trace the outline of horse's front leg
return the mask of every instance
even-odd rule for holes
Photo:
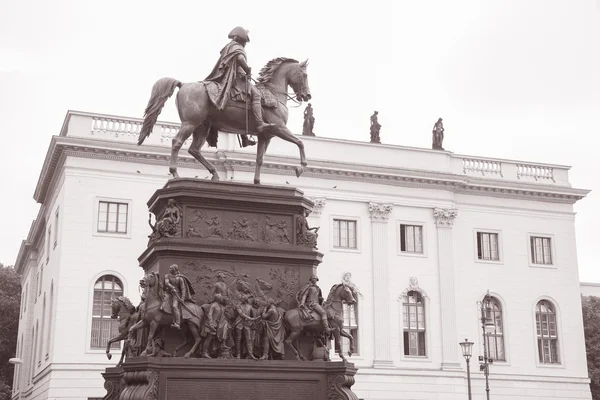
[[[335,346],[336,351],[342,360],[342,361],[346,362],[347,360],[344,356],[342,350],[340,332],[341,328],[337,327],[333,329],[333,331]]]
[[[141,356],[152,355],[154,354],[154,340],[153,340],[158,324],[155,320],[150,322],[149,332],[147,340],[147,344],[146,349],[142,352]]]
[[[349,333],[341,329],[340,332],[341,336],[349,339],[350,345],[349,343],[349,347],[348,356],[350,356],[351,357],[354,351],[354,340],[353,336]]]
[[[117,336],[111,339],[107,342],[106,353],[108,359],[111,360],[112,356],[110,353],[110,348],[113,343],[123,340],[127,335],[128,333],[126,329],[125,331],[121,333]]]
[[[127,340],[124,341],[123,349],[121,355],[121,357],[117,365],[117,366],[121,366],[124,360],[126,354],[129,348],[129,341]]]
[[[299,177],[303,173],[305,168],[307,165],[303,142],[295,135],[284,125],[279,125],[272,130],[274,135],[286,141],[296,144],[299,149],[300,157],[300,162],[301,166],[295,168],[296,176]]]

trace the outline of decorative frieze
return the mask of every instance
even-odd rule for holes
[[[419,286],[418,279],[415,277],[411,277],[409,287],[404,290],[400,295],[398,299],[400,301],[407,301],[408,293],[412,291],[416,291],[416,292],[420,293],[423,298],[428,298],[428,296],[426,292]]]

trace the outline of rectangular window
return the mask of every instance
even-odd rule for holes
[[[56,247],[58,238],[58,229],[59,213],[59,209],[57,209],[55,215],[55,222],[54,241],[54,247]]]
[[[537,264],[544,264],[549,265],[553,264],[552,257],[551,242],[551,238],[547,237],[543,237],[531,236],[530,239],[531,255],[532,263]]]
[[[334,248],[344,248],[357,249],[357,224],[356,220],[351,220],[333,219],[333,230]]]
[[[120,233],[127,234],[127,228],[128,204],[103,201],[99,202],[98,212],[97,231],[99,232],[114,233]]]
[[[500,261],[499,252],[499,246],[498,235],[497,233],[481,232],[477,232],[477,245],[478,259],[484,260]]]
[[[416,225],[410,225],[400,224],[400,230],[401,252],[414,253],[423,253],[423,227]]]

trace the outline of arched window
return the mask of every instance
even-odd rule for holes
[[[32,380],[34,375],[35,367],[35,351],[37,343],[37,321],[36,323],[36,327],[33,328],[32,333],[32,337],[33,345],[30,352],[30,371],[29,382],[31,383]]]
[[[425,308],[423,298],[419,292],[414,290],[408,292],[404,298],[403,306],[404,352],[404,356],[426,356],[426,346],[425,335],[426,331],[425,322]]]
[[[542,363],[556,364],[560,363],[558,348],[558,338],[556,313],[553,305],[548,300],[542,300],[537,303],[536,310],[536,326],[538,346],[539,362]]]
[[[357,301],[354,305],[343,304],[343,314],[344,324],[343,329],[347,332],[353,337],[354,341],[354,350],[352,354],[357,355],[359,354],[359,343],[358,320],[358,299],[355,300]],[[343,337],[341,342],[343,353],[345,354],[349,351],[349,347],[350,343],[348,338]]]
[[[491,297],[489,301],[484,305],[486,308],[486,317],[490,319],[494,324],[494,330],[491,332],[487,332],[486,338],[487,342],[488,357],[494,360],[501,361],[506,361],[504,342],[504,332],[503,327],[502,306],[498,299]]]
[[[111,319],[111,298],[123,295],[123,286],[120,280],[116,277],[112,275],[104,275],[97,280],[94,286],[92,318],[91,343],[91,348],[105,348],[109,339],[117,335],[119,324],[116,319]],[[113,348],[120,348],[120,343],[118,342],[112,345]]]
[[[46,351],[46,358],[48,358],[50,353],[52,334],[51,336],[52,331],[53,313],[53,306],[54,296],[53,285],[53,281],[51,282],[50,291],[49,303],[48,320],[47,336]]]

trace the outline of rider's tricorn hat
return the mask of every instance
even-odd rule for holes
[[[250,32],[242,27],[238,26],[237,26],[229,33],[228,38],[232,39],[236,36],[247,42],[250,42],[249,33]]]

